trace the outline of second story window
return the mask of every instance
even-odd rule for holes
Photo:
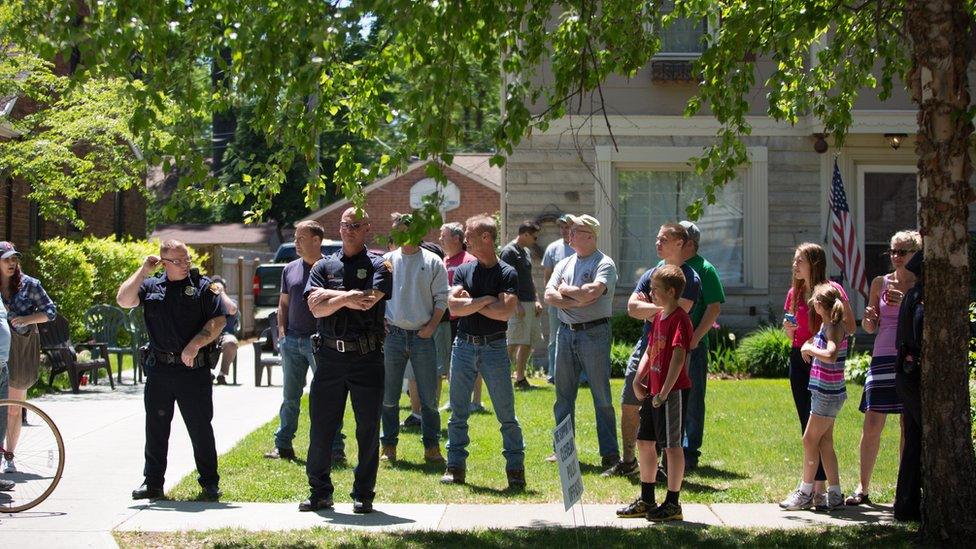
[[[697,57],[704,52],[706,35],[709,31],[707,21],[703,19],[690,19],[682,18],[672,22],[667,28],[662,30],[661,37],[661,47],[656,57],[666,57],[689,58]],[[675,3],[671,0],[664,0],[661,10],[661,14],[667,14],[673,11]]]

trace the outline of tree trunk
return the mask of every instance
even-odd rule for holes
[[[974,129],[969,112],[970,99],[967,69],[973,56],[970,41],[973,21],[962,0],[910,0],[906,2],[905,24],[912,46],[912,67],[907,83],[919,109],[917,142],[920,229],[924,239],[925,315],[921,391],[923,415],[923,479],[922,532],[928,543],[970,547],[976,537],[976,462],[971,435],[968,380],[968,301],[969,297],[968,234],[968,205],[972,193],[968,184],[972,171],[968,144]]]

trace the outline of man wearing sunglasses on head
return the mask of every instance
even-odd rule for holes
[[[174,403],[178,405],[192,443],[203,499],[216,500],[220,495],[214,434],[212,426],[213,409],[211,369],[215,366],[219,351],[213,343],[224,327],[226,310],[215,286],[192,267],[187,245],[177,240],[168,240],[161,243],[159,256],[151,255],[146,258],[141,267],[119,287],[116,302],[125,309],[143,305],[150,346],[142,358],[147,377],[145,388],[146,431],[144,484],[132,492],[133,499],[156,499],[162,497],[167,458],[169,433],[174,411]],[[165,271],[157,276],[148,276],[161,265]]]
[[[317,319],[317,333],[313,344],[316,367],[310,390],[309,404],[311,427],[306,470],[311,491],[310,497],[299,505],[300,512],[332,508],[334,487],[331,478],[333,440],[341,423],[348,394],[355,414],[358,458],[351,495],[356,513],[371,513],[379,459],[379,428],[384,387],[384,357],[383,353],[385,302],[391,295],[392,277],[382,256],[369,251],[365,244],[370,227],[368,215],[352,207],[344,211],[339,225],[342,250],[319,261],[312,267],[304,295],[312,315]]]

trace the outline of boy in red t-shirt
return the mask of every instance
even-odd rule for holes
[[[685,462],[682,445],[683,427],[687,406],[687,398],[691,383],[687,370],[687,359],[694,330],[688,313],[677,305],[686,282],[680,267],[672,265],[663,265],[656,270],[651,281],[652,300],[663,308],[655,317],[653,330],[649,337],[647,349],[639,364],[633,387],[636,396],[643,401],[640,411],[640,424],[637,439],[640,460],[641,496],[627,508],[617,511],[620,516],[639,516],[640,509],[646,509],[645,519],[653,521],[683,520],[682,510],[678,498],[683,479]],[[664,447],[667,460],[667,495],[663,504],[656,506],[654,491],[657,469],[657,443]]]

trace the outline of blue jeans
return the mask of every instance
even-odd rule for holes
[[[553,379],[555,375],[557,336],[560,323],[558,316],[558,309],[552,306],[548,306],[549,324],[548,344],[547,348],[548,352],[548,360],[546,373],[549,378]]]
[[[616,420],[610,392],[610,327],[608,322],[585,330],[574,331],[564,324],[559,327],[557,336],[556,369],[555,377],[556,399],[553,410],[557,426],[566,416],[571,416],[575,426],[575,405],[581,373],[585,372],[588,376],[590,389],[594,403],[600,456],[619,456],[619,448],[616,435]]]
[[[688,372],[691,382],[691,388],[689,392],[685,424],[684,454],[687,462],[693,466],[697,463],[701,454],[700,449],[702,444],[705,415],[705,396],[708,368],[708,349],[704,338],[698,347],[690,352]]]
[[[448,376],[450,368],[451,347],[452,347],[451,327],[449,322],[441,322],[435,331],[433,338],[435,344],[437,364],[437,372],[439,376]]]
[[[275,447],[282,449],[292,449],[295,435],[297,430],[301,399],[303,394],[307,373],[310,367],[314,375],[316,364],[310,337],[292,336],[286,336],[279,340],[279,349],[281,356],[283,379],[283,398],[279,413],[279,427],[275,433]],[[340,426],[333,442],[333,452],[339,452],[344,451],[344,444]]]
[[[513,385],[511,378],[511,366],[507,352],[506,340],[502,338],[483,345],[476,345],[466,342],[459,336],[455,340],[452,350],[450,397],[452,412],[448,425],[447,465],[464,469],[468,452],[466,448],[470,441],[468,433],[468,418],[470,414],[470,401],[476,376],[480,372],[490,395],[495,414],[500,426],[506,470],[523,470],[525,446],[521,427],[515,414]]]
[[[9,395],[9,387],[8,383],[9,377],[9,371],[5,362],[0,362],[0,399],[7,399]],[[0,446],[3,446],[7,427],[7,410],[3,410],[3,413],[0,413]]]
[[[425,448],[435,448],[439,447],[440,419],[436,394],[438,373],[435,342],[433,338],[420,338],[417,330],[405,330],[390,324],[385,340],[384,353],[385,381],[382,414],[381,413],[382,429],[381,441],[383,445],[397,446],[398,441],[399,425],[399,403],[404,373],[408,359],[411,364],[418,390],[418,396],[421,402],[421,422],[422,440]]]

